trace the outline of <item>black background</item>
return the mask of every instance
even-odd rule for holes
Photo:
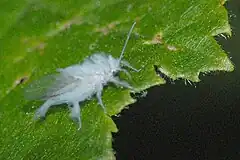
[[[201,82],[193,85],[189,84],[185,85],[183,80],[175,81],[175,84],[168,84],[158,87],[154,87],[148,90],[148,95],[144,98],[139,99],[138,102],[130,106],[128,110],[123,110],[120,117],[113,117],[120,131],[112,136],[114,139],[113,146],[116,153],[117,160],[170,160],[174,159],[179,160],[240,160],[240,74],[240,70],[238,67],[240,63],[240,0],[230,0],[226,5],[229,11],[230,22],[233,30],[233,35],[231,39],[226,40],[220,37],[215,37],[223,46],[224,50],[228,52],[235,66],[235,71],[230,73],[218,72],[206,76],[200,75]]]

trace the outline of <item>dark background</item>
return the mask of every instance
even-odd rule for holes
[[[201,82],[193,85],[189,84],[185,85],[183,80],[175,81],[175,84],[168,84],[149,89],[147,97],[139,99],[138,102],[130,106],[128,110],[123,110],[120,117],[115,117],[114,119],[119,129],[118,133],[114,134],[114,139],[113,146],[116,153],[117,160],[170,160],[174,159],[179,160],[240,160],[240,70],[238,67],[240,64],[240,34],[240,0],[230,0],[226,5],[229,11],[230,22],[233,30],[233,35],[231,39],[226,40],[220,37],[215,37],[223,46],[224,50],[228,52],[235,66],[235,71],[230,73],[218,72],[205,76],[200,75]]]

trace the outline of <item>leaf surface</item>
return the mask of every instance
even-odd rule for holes
[[[138,21],[127,47],[124,58],[137,68],[142,68],[141,72],[137,73],[131,72],[132,80],[127,80],[140,91],[156,85],[165,84],[164,79],[157,75],[153,66],[156,65],[161,72],[165,74],[173,80],[181,78],[195,82],[199,82],[199,74],[217,70],[232,71],[233,65],[226,54],[213,38],[220,34],[232,35],[228,20],[227,12],[223,5],[225,1],[221,0],[146,0],[129,1],[123,0],[82,1],[76,0],[14,0],[10,1],[4,0],[0,3],[1,22],[0,33],[0,98],[1,102],[0,111],[0,136],[0,159],[78,159],[82,160],[101,159],[115,159],[112,147],[112,137],[111,132],[117,132],[117,127],[109,116],[103,113],[102,109],[94,98],[81,104],[82,126],[81,130],[77,131],[77,125],[71,121],[66,105],[51,108],[44,122],[35,122],[33,118],[34,112],[43,103],[35,101],[26,101],[23,96],[23,91],[27,84],[47,74],[54,73],[57,68],[63,68],[81,62],[88,56],[96,52],[105,52],[117,57],[119,56],[128,32],[133,22]],[[128,90],[109,86],[104,90],[103,99],[109,115],[119,114],[122,109],[135,101],[130,95]],[[122,79],[127,77],[121,74]]]

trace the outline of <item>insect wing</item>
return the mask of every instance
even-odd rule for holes
[[[46,99],[59,95],[72,90],[75,88],[76,88],[76,81],[79,81],[79,79],[77,79],[71,76],[63,74],[52,74],[43,77],[33,82],[28,86],[25,89],[25,98],[29,100]]]

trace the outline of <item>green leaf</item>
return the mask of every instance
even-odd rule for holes
[[[0,98],[1,102],[0,111],[0,145],[0,159],[79,159],[83,160],[94,159],[115,159],[112,147],[112,137],[111,132],[117,132],[117,127],[109,116],[103,113],[95,98],[84,103],[82,109],[82,127],[79,132],[76,125],[68,116],[67,106],[63,105],[50,109],[44,122],[37,122],[33,120],[34,111],[43,103],[34,101],[29,102],[24,99],[23,94],[24,87],[33,80],[38,79],[46,74],[51,74],[58,68],[63,68],[73,64],[81,62],[88,56],[95,52],[106,52],[118,58],[127,34],[133,22],[138,21],[125,53],[124,58],[137,68],[142,68],[140,73],[132,73],[132,80],[127,80],[140,91],[155,85],[162,84],[166,82],[156,74],[153,65],[158,66],[159,70],[174,80],[181,78],[195,82],[199,82],[199,73],[219,70],[226,71],[233,71],[233,66],[226,54],[212,37],[220,34],[231,35],[231,31],[228,21],[227,12],[223,6],[224,0],[137,0],[133,1],[119,0],[86,1],[74,0],[14,0],[10,1],[2,0],[0,4],[1,21],[0,34]],[[109,86],[104,90],[103,99],[109,115],[119,114],[122,109],[135,101],[130,95],[128,90]],[[121,78],[127,77],[121,74]]]

